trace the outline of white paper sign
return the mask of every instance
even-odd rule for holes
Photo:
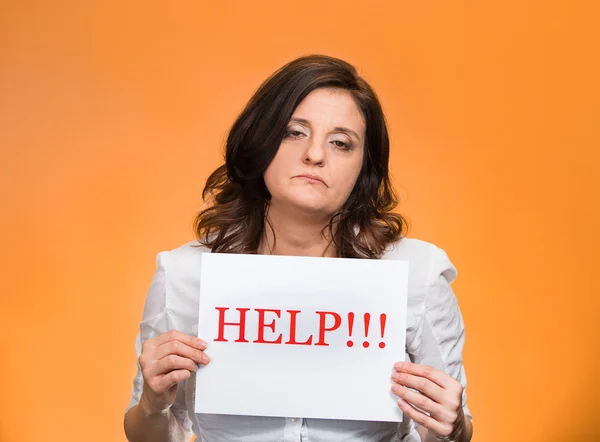
[[[200,367],[196,375],[196,413],[387,421],[402,421],[402,414],[390,389],[394,362],[404,360],[407,298],[408,261],[223,254],[204,253],[202,257],[198,336],[208,342],[209,365]]]

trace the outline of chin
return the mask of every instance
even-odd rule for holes
[[[309,213],[326,215],[333,212],[329,204],[321,198],[317,198],[309,196],[293,195],[281,203],[293,207],[297,210],[300,210]]]

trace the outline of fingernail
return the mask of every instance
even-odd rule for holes
[[[207,363],[211,360],[210,359],[207,354],[203,353],[201,360],[203,363]]]
[[[398,381],[399,379],[399,375],[397,373],[393,373],[391,377],[393,379],[391,380]]]
[[[208,343],[207,342],[203,340],[198,338],[197,341],[199,346],[202,347],[203,347],[203,349],[207,347],[208,345]]]
[[[394,364],[394,368],[397,370],[402,370],[400,369],[404,368],[404,363],[402,362],[398,362]]]

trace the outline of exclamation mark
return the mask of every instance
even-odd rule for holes
[[[347,341],[347,345],[348,347],[352,347],[353,345],[352,337],[353,331],[354,317],[354,313],[350,312],[349,314],[348,312],[348,322],[349,336],[350,340]]]
[[[385,332],[386,318],[386,314],[381,314],[380,316],[381,336],[382,342],[379,343],[379,348],[383,349],[386,345],[385,342],[383,342]]]
[[[369,313],[365,313],[364,318],[365,342],[364,340],[363,345],[364,348],[368,348],[369,347],[369,343],[366,339],[368,338],[369,329],[370,319],[370,315]]]

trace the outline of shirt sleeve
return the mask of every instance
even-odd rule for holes
[[[143,342],[170,330],[172,321],[170,320],[167,305],[167,274],[168,252],[160,252],[156,258],[156,269],[146,297],[140,329],[136,337],[135,346],[138,361],[141,354]],[[178,384],[175,403],[171,406],[171,411],[184,431],[188,440],[192,433],[192,423],[189,417],[185,403],[185,381]],[[143,388],[143,380],[140,363],[136,362],[137,372],[133,381],[132,396],[125,413],[131,408],[139,403]]]
[[[457,278],[457,271],[445,252],[437,246],[433,246],[424,299],[420,344],[415,354],[411,355],[413,362],[430,366],[443,371],[458,380],[463,386],[463,395],[462,400],[464,413],[472,420],[472,416],[467,405],[467,396],[466,392],[467,382],[462,356],[465,339],[465,333],[463,320],[456,297],[450,285]]]

